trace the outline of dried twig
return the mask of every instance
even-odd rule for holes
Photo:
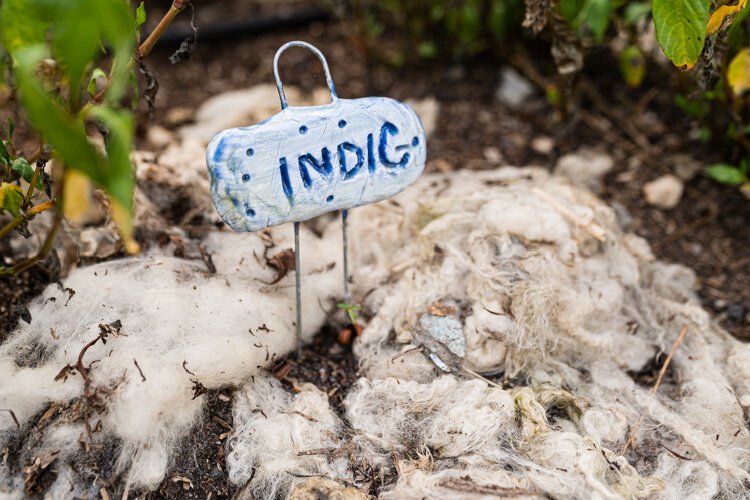
[[[217,423],[228,431],[230,431],[230,432],[234,430],[232,426],[227,422],[221,418],[213,414],[212,419],[212,420]]]
[[[18,429],[20,430],[21,428],[19,421],[16,416],[13,410],[9,409],[0,409],[0,411],[4,411],[9,413],[10,414]]]
[[[138,47],[138,57],[141,59],[146,57],[152,50],[156,43],[178,14],[187,7],[189,0],[174,0],[169,10],[159,22],[155,29],[150,34],[144,42]]]
[[[532,187],[532,193],[541,198],[549,204],[561,214],[572,222],[584,229],[600,242],[606,242],[606,233],[604,229],[593,221],[583,221],[577,214],[550,195],[548,193],[537,187]]]
[[[216,274],[217,270],[212,258],[212,255],[206,251],[205,247],[202,243],[198,245],[199,252],[200,250],[201,257],[207,268],[208,274]]]
[[[146,382],[146,378],[135,357],[133,361],[136,368],[137,368],[139,373],[142,378],[142,382]]]
[[[414,347],[400,353],[392,357],[391,362],[392,363],[394,362],[401,357],[410,354],[416,353],[420,353],[424,351],[424,346],[417,346],[419,347]]]
[[[688,326],[684,326],[680,332],[661,368],[656,381],[650,393],[653,397],[658,390],[669,365],[677,349],[682,342],[688,330]],[[642,415],[632,431],[620,454],[624,455],[627,451],[635,442],[635,437],[643,422],[644,416]]]
[[[489,385],[497,388],[504,389],[501,385],[493,381],[470,369],[465,367],[460,367],[463,371],[475,378],[483,381]]]
[[[489,495],[498,497],[536,496],[536,493],[527,489],[515,487],[503,487],[496,485],[484,485],[478,484],[466,477],[460,478],[450,478],[442,480],[438,483],[441,487],[452,490],[480,495]]]
[[[674,456],[680,459],[687,461],[692,461],[692,459],[683,455],[680,454],[669,448],[665,445],[662,442],[658,444]]]

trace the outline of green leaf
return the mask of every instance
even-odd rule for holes
[[[692,68],[697,61],[703,48],[709,16],[709,0],[652,0],[652,13],[655,25],[657,41],[666,55],[675,66],[687,69]]]
[[[83,84],[88,85],[88,81],[81,81],[87,69],[92,66],[103,45],[109,46],[113,54],[113,66],[110,76],[113,80],[107,93],[108,102],[113,102],[120,98],[127,83],[127,66],[130,60],[134,43],[134,17],[128,5],[122,0],[67,0],[56,14],[58,19],[54,24],[52,37],[53,51],[62,62],[67,71],[72,88],[79,89]]]
[[[626,7],[623,15],[625,22],[629,25],[633,25],[640,19],[650,14],[651,12],[651,6],[650,2],[630,2]]]
[[[11,158],[6,146],[6,141],[0,141],[0,160],[3,164],[7,165],[10,164]]]
[[[132,206],[134,183],[134,178],[130,155],[133,143],[133,136],[134,124],[132,116],[128,111],[104,106],[94,106],[91,111],[91,116],[101,122],[108,130],[105,143],[106,145],[109,167],[106,178],[105,187],[112,198],[120,203],[125,210],[129,211]]]
[[[17,51],[17,77],[21,100],[30,123],[37,129],[52,146],[68,167],[81,171],[101,186],[106,186],[106,167],[102,159],[88,141],[82,121],[78,118],[70,116],[57,102],[42,89],[34,74],[37,64],[46,53],[43,47],[38,46]]]
[[[94,96],[97,91],[97,79],[103,78],[106,80],[107,75],[101,68],[97,68],[92,72],[87,89],[90,96]]]
[[[478,6],[472,2],[465,2],[462,11],[462,27],[460,33],[461,38],[464,43],[469,43],[477,39],[481,27],[480,12]]]
[[[570,25],[576,29],[579,23],[578,18],[586,5],[586,0],[561,0],[559,4],[559,13],[567,20]]]
[[[13,159],[10,165],[12,170],[18,173],[23,179],[30,183],[34,173],[34,168],[30,165],[26,159],[22,157],[17,158]]]
[[[23,179],[30,183],[33,178],[35,170],[33,166],[29,164],[26,158],[20,157],[14,159],[11,163],[11,169],[15,171],[20,174]],[[36,185],[36,189],[41,190],[44,188],[43,181],[41,176],[37,178]]]
[[[696,118],[702,118],[704,114],[704,110],[702,104],[693,99],[690,99],[682,94],[677,94],[674,98],[674,103],[684,112],[690,116]]]
[[[30,45],[44,42],[48,24],[43,13],[38,7],[34,0],[4,0],[0,9],[0,38],[5,48],[12,54],[19,49]]]
[[[87,69],[101,50],[100,37],[100,21],[91,19],[92,14],[88,8],[88,2],[84,0],[66,0],[66,7],[56,13],[57,18],[54,24],[52,32],[52,47],[55,58],[60,61],[69,78],[72,98],[78,99],[83,77]]]
[[[748,15],[750,15],[750,8],[744,8],[737,16],[728,30],[728,38],[730,47],[736,48],[741,45],[746,30],[745,21]]]
[[[645,66],[645,58],[637,46],[631,45],[624,49],[620,56],[620,69],[626,83],[631,87],[635,88],[639,88],[645,76],[646,69]]]
[[[427,59],[434,58],[437,54],[437,48],[435,44],[429,41],[424,41],[418,45],[417,50],[420,57]]]
[[[609,22],[609,17],[612,10],[610,0],[589,0],[586,7],[585,19],[587,24],[597,41],[601,41],[605,35]]]
[[[509,21],[509,9],[507,3],[504,1],[495,1],[491,8],[488,21],[488,25],[492,33],[496,39],[500,40],[505,38],[507,34]]]
[[[8,211],[13,217],[18,217],[20,209],[23,203],[24,197],[20,187],[15,184],[9,183],[2,183],[0,186],[0,208]]]
[[[750,162],[745,158],[743,158],[740,162],[739,168],[738,168],[740,172],[744,175],[747,175],[750,170]]]
[[[723,184],[734,186],[738,186],[749,181],[748,180],[747,176],[738,168],[732,165],[720,163],[709,166],[706,170],[709,177]]]
[[[105,100],[109,103],[117,103],[122,96],[127,86],[129,79],[129,71],[135,44],[135,39],[133,35],[133,27],[135,20],[128,3],[122,0],[88,0],[96,7],[98,18],[102,20],[102,39],[111,46],[113,54],[113,63],[109,75],[109,85]]]
[[[136,17],[135,15],[136,25],[138,31],[146,21],[147,17],[144,3],[142,0],[136,10]]]

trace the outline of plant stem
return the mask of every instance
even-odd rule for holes
[[[34,206],[26,211],[27,217],[32,217],[52,208],[56,206],[56,200],[52,199]]]
[[[26,211],[26,217],[17,217],[0,229],[0,239],[4,238],[24,220],[39,214],[54,207],[56,204],[55,200],[48,200],[48,201],[32,207]]]
[[[37,182],[42,168],[39,164],[35,170],[29,183],[29,187],[25,196],[22,206],[25,210],[27,208],[30,202]]]
[[[63,217],[62,212],[58,211],[55,216],[52,228],[50,230],[42,246],[36,255],[17,264],[10,268],[6,269],[0,271],[0,277],[19,273],[27,269],[47,257],[47,256],[52,249],[58,232],[62,224]]]
[[[0,240],[6,236],[14,229],[20,224],[23,218],[17,217],[3,227],[0,231]]]
[[[160,37],[178,14],[186,7],[190,0],[174,0],[168,12],[163,17],[155,28],[144,42],[138,47],[138,57],[142,59],[146,57],[151,51]]]

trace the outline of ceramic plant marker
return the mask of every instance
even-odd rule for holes
[[[282,111],[256,125],[225,130],[215,135],[207,147],[207,163],[213,202],[222,219],[235,231],[255,231],[289,222],[294,222],[296,278],[296,327],[298,354],[301,349],[301,301],[299,223],[334,210],[342,210],[344,273],[344,301],[349,304],[348,263],[348,209],[387,199],[413,183],[425,168],[426,140],[424,130],[415,112],[406,104],[384,97],[338,99],[326,59],[317,48],[307,42],[291,41],[279,48],[274,57],[273,68]],[[282,53],[290,47],[303,47],[313,52],[322,63],[332,102],[321,106],[298,107],[288,105],[278,70],[278,62]]]

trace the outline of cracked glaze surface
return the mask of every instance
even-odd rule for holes
[[[382,96],[356,99],[335,99],[330,104],[310,107],[289,107],[257,125],[226,130],[215,135],[207,147],[207,163],[213,201],[220,216],[233,229],[239,231],[254,231],[292,221],[299,222],[336,210],[348,209],[386,199],[401,191],[415,181],[424,169],[426,153],[426,140],[423,127],[416,114],[408,105]]]

